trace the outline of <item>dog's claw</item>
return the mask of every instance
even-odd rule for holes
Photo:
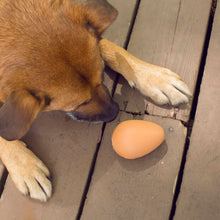
[[[53,179],[54,178],[50,175],[51,176],[47,176],[47,179],[51,182]]]

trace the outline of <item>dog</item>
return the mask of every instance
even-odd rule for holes
[[[52,187],[49,179],[50,173],[48,169],[20,140],[26,133],[41,111],[62,110],[75,119],[95,122],[99,121],[108,122],[114,120],[119,111],[119,106],[112,98],[103,83],[102,76],[105,64],[123,75],[131,86],[135,87],[158,104],[165,104],[169,102],[175,105],[188,101],[190,94],[187,86],[181,81],[180,77],[168,69],[151,65],[137,59],[122,48],[103,38],[101,33],[116,19],[117,11],[106,0],[89,0],[85,2],[79,2],[71,0],[1,0],[0,5],[0,101],[3,105],[0,109],[0,157],[17,188],[24,194],[41,201],[46,201],[51,197]]]

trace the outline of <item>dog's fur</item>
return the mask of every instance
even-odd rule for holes
[[[92,121],[110,121],[115,118],[119,110],[118,106],[112,99],[102,82],[102,74],[104,67],[103,59],[114,69],[121,72],[132,86],[136,85],[145,95],[149,95],[152,99],[161,104],[169,101],[165,93],[171,91],[172,95],[170,101],[176,104],[186,101],[185,95],[180,94],[181,88],[174,91],[166,85],[180,84],[178,76],[166,69],[141,62],[136,66],[138,73],[130,67],[126,70],[121,67],[124,62],[128,66],[133,63],[135,59],[121,48],[116,46],[101,38],[103,31],[110,25],[117,15],[117,11],[104,0],[92,0],[81,3],[69,0],[0,0],[0,102],[4,103],[0,110],[0,157],[7,168],[18,189],[25,194],[29,194],[33,198],[45,201],[51,196],[51,182],[45,177],[49,176],[49,171],[41,161],[18,140],[28,131],[32,123],[37,117],[41,111],[61,110],[78,119]],[[144,73],[141,73],[139,66],[143,66]],[[168,88],[166,92],[157,93],[164,90]]]

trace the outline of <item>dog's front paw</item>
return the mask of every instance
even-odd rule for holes
[[[19,141],[14,141],[6,143],[9,145],[11,151],[6,154],[4,154],[2,159],[13,181],[18,189],[25,195],[27,195],[34,199],[39,200],[43,202],[47,201],[47,199],[51,197],[52,192],[52,188],[51,183],[48,179],[50,175],[49,171],[42,161],[37,158],[30,150],[26,148],[23,142]]]
[[[137,72],[135,79],[129,84],[135,87],[144,95],[149,97],[156,103],[160,105],[169,104],[176,106],[182,103],[188,103],[190,96],[191,98],[191,93],[188,87],[181,79],[177,74],[173,72],[166,68],[161,67],[148,64],[147,66],[143,63],[141,67]]]

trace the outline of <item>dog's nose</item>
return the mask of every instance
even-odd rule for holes
[[[78,107],[73,111],[68,114],[73,118],[80,120],[95,122],[101,121],[105,122],[109,122],[115,119],[119,111],[119,107],[118,105],[112,98],[104,85],[100,85],[95,89],[93,97],[90,102],[83,104]]]
[[[117,103],[112,100],[112,102],[111,103],[103,114],[104,115],[100,115],[100,117],[101,121],[108,122],[110,122],[114,120],[117,116],[119,112],[119,107],[118,103]]]
[[[104,111],[103,111],[100,113],[89,115],[88,115],[83,112],[76,111],[72,111],[67,113],[69,116],[75,120],[83,121],[98,122],[110,122],[114,120],[117,116],[119,111],[119,106],[116,102],[112,101],[110,105],[106,105]]]

